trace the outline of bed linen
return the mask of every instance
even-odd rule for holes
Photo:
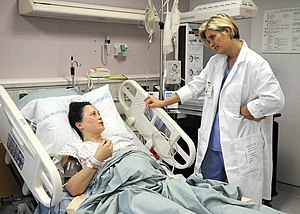
[[[212,213],[221,214],[241,214],[245,213],[256,214],[260,213],[269,214],[277,214],[282,213],[266,206],[254,203],[244,203],[239,200],[242,196],[240,189],[236,186],[212,180],[204,180],[200,174],[192,174],[188,179],[174,178],[166,165],[158,161],[151,156],[137,149],[130,148],[121,150],[117,152],[116,156],[105,164],[101,174],[97,176],[93,192],[79,207],[76,213],[100,213],[98,214],[108,213],[112,214],[133,213],[143,214],[154,213],[162,214],[169,213],[180,213],[184,214],[195,213],[207,214]],[[71,200],[67,196],[66,201]]]

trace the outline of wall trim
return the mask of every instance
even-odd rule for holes
[[[70,77],[55,77],[51,78],[35,78],[13,79],[1,79],[0,81],[0,85],[1,85],[6,89],[13,89],[39,87],[48,87],[59,86],[64,87],[71,86],[72,81]],[[133,75],[126,75],[127,78],[130,79],[138,81],[159,81],[159,74],[135,74]],[[122,80],[116,80],[101,78],[97,79],[93,79],[94,83],[97,84],[103,84],[120,83],[124,81]],[[75,80],[77,84],[81,84],[86,85],[87,83],[87,77],[83,76],[79,77],[76,77]]]

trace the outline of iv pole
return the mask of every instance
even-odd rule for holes
[[[164,74],[163,57],[163,40],[164,22],[164,13],[163,9],[164,5],[164,0],[161,0],[161,15],[160,19],[161,21],[159,22],[160,28],[160,84],[159,95],[159,99],[161,100],[163,99],[164,87],[164,83],[163,85],[164,77],[163,79]]]
[[[164,20],[164,15],[165,13],[169,13],[169,2],[170,0],[161,0],[161,15],[160,20],[163,20],[159,22],[160,28],[160,83],[159,98],[162,99],[164,98],[165,82],[165,72],[167,60],[167,54],[163,54],[164,39],[164,35],[165,25],[166,20]],[[164,12],[164,7],[166,7],[166,12]],[[172,0],[174,5],[174,1],[176,0]],[[175,57],[176,59],[176,56]]]

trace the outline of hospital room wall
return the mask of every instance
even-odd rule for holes
[[[70,77],[70,57],[72,56],[82,65],[80,74],[84,77],[89,68],[96,66],[104,66],[110,69],[113,74],[151,74],[159,74],[160,65],[159,48],[159,27],[157,23],[153,40],[148,52],[148,35],[144,28],[140,28],[135,24],[125,24],[81,21],[57,19],[22,16],[18,14],[18,0],[2,0],[0,10],[0,79],[63,77]],[[112,44],[119,43],[126,43],[128,47],[125,60],[118,59],[111,56],[106,66],[101,61],[101,46],[104,42],[106,36],[109,36]],[[117,0],[113,1],[105,0],[96,0],[82,1],[81,2],[100,4],[140,9],[145,9],[148,0],[133,0],[129,1]],[[181,7],[188,9],[189,5],[188,1],[182,1]],[[160,1],[154,1],[157,5],[158,11],[160,8]],[[74,1],[80,2],[79,0],[67,0]]]
[[[299,78],[300,80],[299,65],[300,54],[269,54],[261,53],[263,22],[263,16],[264,10],[278,9],[300,7],[300,0],[288,0],[284,1],[278,0],[254,0],[259,9],[258,14],[252,21],[252,48],[263,56],[271,65],[276,76],[280,82],[285,95],[286,103],[285,107],[280,118],[276,119],[279,123],[279,127],[280,131],[279,136],[278,167],[278,181],[298,186],[300,187],[300,170],[299,166],[300,160],[300,145],[299,141],[300,137],[300,117],[299,110],[300,102],[299,95],[296,94],[300,92]]]
[[[299,68],[299,64],[300,54],[270,54],[262,53],[261,50],[263,27],[263,18],[264,10],[288,8],[300,7],[300,0],[288,0],[284,1],[278,0],[253,0],[258,8],[258,13],[256,17],[248,21],[247,19],[248,25],[241,25],[239,20],[238,24],[241,30],[241,37],[246,40],[249,46],[255,51],[263,56],[270,64],[274,72],[280,83],[284,93],[285,94],[286,104],[281,117],[276,119],[279,123],[279,141],[277,175],[277,181],[283,182],[288,184],[295,185],[300,187],[300,170],[299,166],[300,160],[300,145],[299,141],[300,137],[300,116],[299,111],[300,101],[299,96],[300,86],[299,81],[300,77]],[[210,3],[211,1],[190,0],[190,9],[191,9],[200,4]],[[208,59],[214,52],[205,48],[204,61]],[[214,2],[218,2],[220,0],[214,0]]]

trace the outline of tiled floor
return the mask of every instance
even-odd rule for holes
[[[280,183],[277,183],[277,189],[278,195],[272,198],[272,206],[273,208],[284,212],[290,214],[300,214],[300,188]]]

